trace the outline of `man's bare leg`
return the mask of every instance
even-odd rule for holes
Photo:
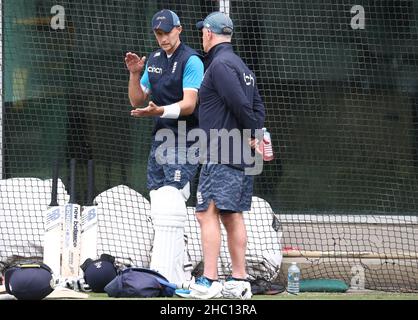
[[[221,231],[219,217],[219,210],[215,206],[214,202],[212,200],[207,210],[202,212],[197,212],[196,215],[198,221],[200,225],[201,235],[201,240],[203,253],[204,271],[204,276],[210,279],[214,280],[218,280],[218,261],[220,252],[221,242]]]
[[[240,213],[233,213],[231,214],[227,214],[221,215],[221,220],[225,227],[227,234],[228,247],[231,259],[232,265],[232,277],[240,279],[244,279],[247,277],[246,268],[245,256],[247,245],[247,235],[246,228],[244,222],[243,215]]]

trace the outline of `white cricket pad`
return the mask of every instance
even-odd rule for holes
[[[0,222],[1,230],[0,253],[0,260],[3,261],[14,255],[26,257],[43,257],[43,251],[45,227],[45,214],[49,207],[52,183],[52,179],[41,180],[41,179],[27,177],[29,178],[13,178],[0,180]],[[70,199],[60,178],[58,180],[58,203],[62,205]]]
[[[175,283],[179,288],[185,281],[190,280],[191,276],[190,272],[185,272],[184,267],[185,256],[184,229],[187,217],[187,209],[181,191],[171,186],[165,186],[157,190],[150,191],[151,205],[151,213],[154,229],[154,240],[151,258],[150,268],[157,271],[167,278],[170,282]]]

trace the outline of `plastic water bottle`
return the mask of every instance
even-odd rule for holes
[[[256,150],[263,156],[263,160],[266,161],[270,161],[274,159],[271,137],[270,133],[268,132],[266,128],[262,128],[263,132],[263,139],[259,144],[258,148]]]
[[[263,160],[266,161],[270,161],[274,159],[272,144],[271,137],[270,133],[268,132],[266,128],[263,128]]]
[[[299,270],[299,268],[296,263],[297,262],[292,262],[292,263],[288,269],[288,279],[287,292],[293,294],[298,294],[299,292],[300,268]]]

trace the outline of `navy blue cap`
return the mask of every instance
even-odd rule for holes
[[[170,10],[164,9],[155,14],[152,19],[152,29],[155,30],[160,29],[164,31],[165,32],[170,32],[174,27],[179,26],[180,26],[180,20],[176,13]]]
[[[4,274],[6,291],[10,294],[14,296],[19,300],[41,300],[50,294],[54,289],[54,282],[51,270],[46,264],[22,264],[8,268]]]
[[[232,35],[233,33],[233,29],[234,29],[232,20],[224,13],[218,11],[210,14],[202,21],[197,22],[196,26],[200,31],[202,28],[206,28],[212,31],[213,33],[227,35]]]
[[[86,282],[92,290],[94,292],[105,292],[103,288],[117,276],[117,270],[114,264],[114,257],[104,254],[102,254],[100,259],[95,260],[87,259],[80,267],[84,273],[84,278]]]

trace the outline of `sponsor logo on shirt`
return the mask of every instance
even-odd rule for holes
[[[255,80],[254,77],[250,74],[251,75],[247,75],[246,73],[243,73],[244,81],[247,86],[248,86],[252,85],[254,88],[255,84]]]
[[[153,66],[149,66],[147,70],[149,73],[153,73],[162,74],[162,68],[155,67],[154,64]]]

